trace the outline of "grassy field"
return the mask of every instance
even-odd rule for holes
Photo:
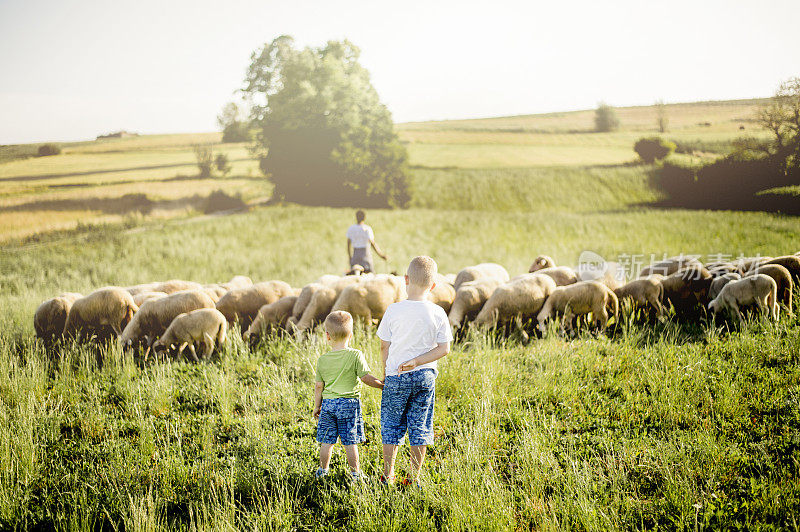
[[[155,135],[64,144],[61,156],[33,157],[37,146],[0,146],[0,242],[22,239],[38,233],[75,228],[79,224],[121,222],[136,211],[121,209],[115,200],[129,194],[142,194],[157,204],[152,215],[159,218],[185,218],[202,209],[198,197],[206,197],[212,190],[223,189],[230,194],[241,194],[247,203],[268,198],[271,190],[244,144],[221,144],[219,134]],[[520,175],[568,176],[581,189],[580,196],[594,198],[597,188],[605,199],[611,191],[629,196],[624,188],[605,188],[606,183],[634,182],[636,202],[651,201],[658,195],[648,183],[648,169],[640,167],[638,172],[623,167],[637,158],[631,147],[640,136],[655,133],[656,111],[651,107],[618,108],[621,130],[610,133],[591,133],[593,111],[470,120],[399,124],[401,140],[407,145],[416,176],[424,181],[435,175],[442,178],[432,188],[450,187],[453,180],[467,176],[472,187],[481,168],[505,185]],[[752,119],[761,100],[667,105],[671,128],[664,136],[697,148],[699,160],[714,155],[702,152],[730,149],[729,141],[743,134],[761,136]],[[209,144],[232,160],[232,171],[227,179],[191,179],[197,175],[193,145]],[[549,180],[537,180],[538,184],[523,197],[548,197]],[[599,177],[603,184],[598,186],[587,177]],[[511,202],[525,208],[525,202],[517,199]],[[617,205],[627,200],[610,198]],[[475,199],[457,201],[459,206]],[[432,174],[428,169],[446,169]],[[424,197],[416,205],[427,205]],[[582,201],[572,201],[572,208]]]
[[[314,363],[325,347],[319,331],[307,339],[272,338],[250,350],[237,337],[207,364],[157,363],[142,367],[115,346],[67,346],[49,351],[33,340],[32,315],[39,302],[61,292],[176,278],[218,283],[240,273],[256,280],[283,279],[295,286],[346,268],[343,231],[352,220],[352,210],[276,205],[225,216],[195,216],[192,210],[132,217],[95,210],[25,211],[34,201],[77,207],[84,198],[116,199],[133,192],[177,203],[209,181],[193,179],[191,144],[215,138],[159,136],[66,146],[64,155],[0,164],[2,177],[32,177],[0,182],[0,214],[38,228],[38,215],[72,216],[65,230],[40,232],[33,241],[3,234],[0,254],[0,529],[420,530],[797,529],[800,510],[800,320],[786,315],[778,325],[752,320],[741,332],[706,319],[650,325],[627,318],[611,337],[584,335],[570,341],[552,334],[530,343],[471,331],[439,365],[435,433],[422,491],[387,490],[373,483],[357,489],[346,485],[342,452],[335,454],[331,482],[315,483],[316,447],[311,413]],[[776,255],[800,251],[800,224],[796,218],[765,213],[664,210],[646,206],[662,197],[652,183],[653,167],[632,164],[631,142],[654,125],[652,108],[620,109],[624,130],[611,134],[585,134],[591,113],[400,125],[414,162],[412,208],[368,212],[368,220],[391,260],[377,263],[379,272],[401,271],[414,254],[433,255],[444,273],[483,261],[501,262],[512,275],[526,271],[535,255],[549,254],[560,264],[574,265],[584,249],[613,260],[660,258],[672,254]],[[672,135],[724,144],[737,135],[756,102],[720,102],[671,108]],[[367,441],[362,447],[362,466],[373,480],[380,474],[379,394],[367,389],[363,397]],[[223,183],[254,196],[262,190],[252,161],[241,160],[242,167]],[[358,330],[355,343],[377,367],[378,343],[371,331]],[[576,160],[558,164],[556,146],[576,151]],[[245,160],[241,145],[220,147]],[[407,456],[401,453],[400,470],[407,471]],[[474,145],[481,149],[462,165]]]
[[[57,292],[175,277],[214,282],[242,272],[256,279],[283,278],[299,286],[321,273],[343,270],[340,236],[352,213],[334,209],[277,206],[220,218],[145,224],[125,233],[115,226],[78,232],[33,246],[5,247],[0,263],[2,277],[0,353],[0,526],[11,527],[97,528],[105,523],[132,529],[177,528],[346,529],[498,529],[719,528],[765,524],[792,528],[800,503],[797,465],[800,387],[800,325],[795,318],[773,325],[755,323],[732,335],[706,322],[627,327],[612,340],[587,336],[570,342],[553,336],[529,345],[473,334],[442,363],[437,394],[436,441],[426,473],[427,486],[421,493],[385,491],[374,485],[352,491],[344,484],[342,455],[335,455],[336,478],[322,485],[311,480],[316,453],[310,414],[313,364],[323,347],[321,334],[301,342],[273,339],[251,351],[236,340],[211,364],[157,364],[143,369],[113,347],[96,349],[68,346],[54,358],[31,339],[30,316],[39,300]],[[533,256],[544,251],[569,265],[583,248],[609,256],[619,253],[780,253],[800,248],[800,230],[795,220],[757,213],[654,212],[534,213],[417,210],[370,212],[370,220],[393,257],[386,268],[399,268],[416,252],[436,256],[444,272],[479,260],[498,259],[513,273],[525,271]],[[365,470],[374,479],[379,471],[378,394],[364,392],[368,440],[362,451]],[[359,333],[357,342],[375,365],[378,352],[374,335]],[[305,247],[284,236],[289,232],[304,235]],[[96,353],[106,361],[97,367]]]

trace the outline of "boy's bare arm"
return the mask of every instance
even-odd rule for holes
[[[389,351],[389,347],[391,343],[383,340],[381,340],[381,355],[382,373],[385,380],[386,374],[386,365],[388,357]]]
[[[319,418],[321,407],[322,398],[322,394],[325,385],[324,382],[316,382],[314,392],[314,404],[313,417],[317,419]]]
[[[383,389],[384,385],[383,381],[382,381],[370,374],[365,374],[364,376],[360,377],[361,381],[365,384],[374,388]]]
[[[438,360],[447,355],[450,351],[450,342],[436,344],[437,347],[400,365],[398,369],[400,372],[409,371],[419,366]]]

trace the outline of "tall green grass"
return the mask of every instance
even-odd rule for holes
[[[569,168],[550,167],[507,169],[437,169],[417,168],[413,170],[414,193],[413,206],[424,208],[446,208],[450,210],[477,210],[542,212],[561,211],[576,213],[611,211],[654,202],[661,199],[659,192],[650,185],[652,166],[624,166]]]
[[[552,337],[529,345],[473,334],[442,361],[437,386],[435,440],[425,470],[423,491],[386,489],[374,482],[380,472],[379,393],[368,389],[363,396],[367,441],[361,448],[363,469],[374,481],[362,487],[349,488],[341,449],[333,459],[334,478],[323,482],[313,480],[317,452],[311,415],[314,362],[325,348],[320,335],[299,343],[275,338],[251,352],[237,339],[208,364],[158,363],[142,368],[112,346],[100,349],[68,345],[61,351],[46,352],[28,340],[0,334],[0,527],[69,530],[120,528],[139,530],[172,529],[356,530],[575,529],[794,527],[800,502],[798,430],[800,328],[794,319],[777,326],[754,323],[741,333],[722,335],[708,325],[695,335],[669,323],[658,340],[635,326],[613,341],[585,336],[571,342]],[[355,343],[376,366],[379,352],[375,336],[358,331]],[[405,450],[398,465],[402,474],[409,469]]]

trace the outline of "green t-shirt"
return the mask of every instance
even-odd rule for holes
[[[316,376],[316,382],[324,382],[323,399],[342,398],[359,398],[361,389],[360,378],[371,371],[361,350],[347,348],[336,351],[331,351],[320,356],[317,363]]]

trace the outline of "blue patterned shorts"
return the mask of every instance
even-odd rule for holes
[[[353,445],[365,441],[360,399],[354,398],[334,398],[332,399],[323,399],[317,427],[317,442],[334,445],[340,437],[342,445]]]
[[[381,431],[383,444],[399,445],[408,431],[409,444],[413,446],[433,444],[433,424],[436,370],[429,368],[419,370],[394,376],[386,376],[381,403]]]

